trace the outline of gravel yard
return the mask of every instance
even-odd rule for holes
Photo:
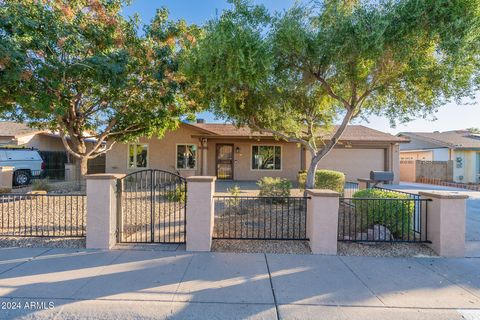
[[[309,254],[311,253],[308,241],[291,241],[271,240],[267,241],[263,240],[213,240],[212,247],[212,251],[223,252],[250,253],[261,253],[284,254]]]
[[[86,240],[83,236],[83,238],[74,237],[70,238],[34,237],[0,237],[0,247],[34,247],[57,248],[86,248]]]
[[[86,205],[86,196],[80,195],[15,195],[14,194],[8,195],[0,195],[0,236],[53,236],[76,237],[85,235]]]
[[[338,242],[338,255],[347,256],[363,256],[386,257],[410,257],[433,256],[437,256],[437,254],[430,248],[426,245],[421,243],[367,243]]]
[[[386,257],[409,257],[438,256],[435,252],[426,245],[418,243],[356,243],[338,242],[338,255],[345,256],[363,256]],[[311,253],[308,241],[290,241],[268,240],[218,240],[213,240],[212,251],[223,252],[248,253],[263,253],[286,254],[309,254]]]
[[[50,194],[86,194],[86,181],[48,181],[47,184],[50,188]],[[19,194],[25,194],[33,190],[33,183],[23,187],[16,187],[12,189],[12,193]]]

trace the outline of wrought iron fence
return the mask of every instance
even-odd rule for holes
[[[24,194],[20,195],[16,194],[0,194],[0,236],[27,237],[85,237],[86,207],[86,195],[72,194]]]
[[[339,212],[338,241],[345,241],[372,242],[428,242],[427,233],[428,199],[406,199],[364,198],[341,198]],[[417,219],[416,214],[417,207],[420,210]]]
[[[308,197],[275,197],[245,196],[214,196],[215,208],[214,238],[219,239],[245,239],[268,240],[306,240],[306,210]]]
[[[421,201],[421,197],[420,195],[407,192],[404,191],[385,188],[384,188],[376,186],[374,188],[390,192],[394,192],[400,194],[406,195],[413,200],[414,200],[414,219],[413,217],[415,231],[419,232],[420,230],[420,222],[423,202]]]

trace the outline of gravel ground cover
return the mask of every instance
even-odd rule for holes
[[[424,244],[416,243],[354,243],[338,242],[338,255],[345,256],[363,256],[386,257],[413,257],[438,256],[433,250]],[[290,241],[268,240],[218,240],[213,240],[212,247],[212,251],[223,252],[248,253],[265,253],[288,254],[310,254],[311,252],[308,241]]]
[[[434,256],[438,255],[430,248],[426,245],[421,243],[364,243],[338,242],[338,255],[347,256],[363,256],[386,257],[411,257]]]
[[[49,181],[48,184],[51,189],[49,193],[54,194],[86,194],[86,181]],[[19,194],[25,194],[33,190],[32,184],[22,187],[16,187],[12,189],[12,193]]]
[[[0,236],[61,236],[76,237],[85,235],[86,207],[86,196],[80,195],[18,195],[14,194],[8,195],[0,195]]]
[[[309,254],[311,253],[308,241],[293,241],[271,240],[267,241],[263,240],[213,240],[212,247],[212,251],[223,252],[250,253],[262,253],[285,254]]]
[[[57,248],[86,248],[86,241],[85,237],[81,238],[76,237],[68,238],[38,237],[0,237],[0,247],[34,247]]]

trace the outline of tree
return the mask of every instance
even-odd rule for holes
[[[479,56],[479,0],[431,1],[407,0],[389,1],[358,1],[328,0],[308,6],[297,4],[287,11],[272,15],[262,6],[256,6],[245,0],[234,0],[232,8],[207,24],[205,35],[192,52],[184,66],[187,74],[200,93],[196,101],[213,108],[215,112],[238,125],[246,125],[256,130],[274,134],[277,138],[304,145],[311,155],[306,187],[314,187],[314,175],[319,161],[331,151],[352,119],[376,114],[388,116],[392,122],[404,122],[416,116],[425,116],[450,100],[471,96],[478,86]]]
[[[465,129],[470,133],[475,134],[480,134],[480,128],[472,127],[473,128],[469,128]]]
[[[194,43],[199,29],[182,21],[175,22],[169,21],[167,9],[158,10],[150,25],[145,27],[143,37],[137,33],[138,18],[127,20],[120,15],[120,10],[125,3],[121,0],[76,0],[70,1],[48,0],[40,1],[10,0],[0,3],[0,100],[2,117],[27,122],[31,125],[52,130],[60,134],[66,150],[80,161],[81,175],[87,174],[87,161],[108,151],[116,141],[129,141],[141,136],[161,135],[168,129],[175,127],[182,116],[195,112],[194,104],[182,95],[186,89],[184,77],[178,72],[178,60]],[[95,141],[91,147],[86,143],[90,138]],[[113,142],[105,149],[106,140]]]

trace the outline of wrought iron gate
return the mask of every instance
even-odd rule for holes
[[[185,178],[173,173],[161,170],[150,169],[134,172],[117,181],[117,200],[118,242],[131,243],[185,243],[185,227],[186,223],[185,216],[187,184]]]

